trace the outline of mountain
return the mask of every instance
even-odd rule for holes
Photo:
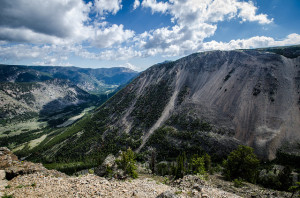
[[[122,148],[130,146],[142,155],[146,154],[149,147],[154,147],[158,152],[158,159],[175,158],[180,152],[195,153],[207,152],[215,157],[226,155],[240,144],[251,145],[262,159],[273,159],[279,149],[288,148],[294,152],[300,141],[300,57],[300,46],[280,48],[280,54],[276,48],[252,50],[214,51],[193,54],[173,62],[154,65],[145,71],[96,110],[96,112],[63,131],[53,139],[47,137],[42,145],[38,146],[31,157],[49,160],[66,158],[75,159],[79,156],[100,155],[117,152]],[[285,56],[287,52],[292,52],[293,57]]]
[[[74,85],[68,81],[58,79],[54,79],[41,82],[27,83],[14,83],[8,82],[4,83],[0,83],[0,100],[2,101],[0,105],[0,119],[8,120],[9,119],[11,120],[17,118],[24,120],[28,118],[36,116],[40,114],[43,115],[49,115],[53,113],[57,112],[63,109],[68,106],[74,105],[78,105],[82,103],[90,102],[97,99],[97,97],[90,94]]]
[[[100,68],[96,69],[86,68],[71,67],[51,66],[31,66],[9,65],[0,65],[0,76],[1,82],[39,82],[56,78],[61,79],[68,80],[82,89],[88,92],[93,93],[99,94],[110,93],[114,91],[117,87],[126,83],[131,79],[137,76],[138,72],[132,70],[127,68],[118,67],[114,68]]]

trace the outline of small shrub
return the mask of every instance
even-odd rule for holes
[[[6,187],[5,185],[5,189],[7,189],[11,188],[10,184],[9,186],[8,184]]]
[[[168,177],[164,177],[164,179],[162,183],[166,185],[167,185],[171,182],[170,181]]]
[[[300,192],[300,182],[296,182],[296,185],[295,186],[291,186],[289,189],[290,192],[292,192],[292,196],[290,197],[293,197],[295,193]],[[297,196],[300,197],[300,194]]]
[[[16,187],[17,188],[23,188],[25,186],[21,184]]]
[[[182,193],[182,191],[176,191],[175,194],[178,195]]]
[[[94,170],[93,169],[89,169],[88,172],[90,174],[94,174]]]
[[[243,180],[238,179],[234,179],[233,181],[234,187],[239,188],[243,186],[244,185],[242,181]]]
[[[14,196],[12,195],[8,195],[5,193],[6,194],[1,197],[4,198],[14,198]]]
[[[35,182],[31,184],[31,187],[36,187],[36,183]]]

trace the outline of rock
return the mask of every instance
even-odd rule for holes
[[[7,181],[8,180],[0,180],[0,192],[2,192],[8,184]]]
[[[132,196],[136,197],[138,194],[139,193],[135,190],[134,192],[133,190]]]
[[[0,180],[2,180],[6,179],[6,174],[4,170],[0,170]]]
[[[18,160],[17,156],[12,153],[7,147],[0,147],[0,169],[5,169],[3,168],[9,167],[13,165],[18,162]]]
[[[19,176],[17,175],[30,174],[37,172],[46,171],[48,170],[41,164],[37,163],[28,162],[24,161],[26,162],[20,162],[12,166],[5,168],[6,176],[7,179],[10,180],[13,178]]]
[[[204,198],[208,198],[210,197],[206,194],[202,194],[202,196],[200,197]]]
[[[198,192],[202,192],[202,186],[201,186],[198,184],[194,184],[193,187],[193,189],[197,190]]]
[[[162,193],[157,196],[156,198],[178,198],[180,197],[175,194],[169,191],[166,191]]]
[[[112,174],[111,177],[113,174],[117,169],[116,158],[113,156],[115,155],[109,154],[104,161],[99,167],[95,168],[95,174],[102,177],[104,176],[108,176],[108,174]]]

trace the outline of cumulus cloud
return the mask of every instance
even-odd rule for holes
[[[133,36],[134,32],[131,30],[125,30],[123,25],[109,24],[105,21],[91,21],[89,14],[95,11],[102,15],[109,13],[116,14],[122,7],[121,0],[96,0],[94,4],[76,0],[54,0],[50,1],[34,0],[29,2],[20,0],[10,1],[12,0],[4,0],[1,2],[0,13],[0,41],[19,42],[37,44],[60,44],[64,45],[89,41],[93,45],[102,48],[111,47],[116,44],[120,44]]]
[[[143,0],[141,5],[147,8],[151,8],[152,12],[167,13],[171,15],[171,21],[175,24],[171,27],[165,27],[150,31],[140,36],[141,41],[140,43],[142,48],[146,50],[146,54],[153,55],[160,53],[167,56],[175,56],[187,54],[201,49],[204,39],[211,37],[217,29],[217,22],[239,18],[243,22],[248,21],[253,22],[257,22],[261,24],[270,24],[274,19],[269,19],[266,14],[257,14],[257,9],[252,2],[241,2],[238,0],[216,0],[212,1],[202,0],[170,0],[167,2],[158,2],[155,0]]]
[[[285,38],[281,40],[274,40],[274,39],[270,37],[260,36],[252,37],[248,39],[243,39],[231,40],[231,41],[227,43],[223,42],[212,41],[203,43],[203,45],[201,51],[214,50],[225,50],[242,49],[257,48],[264,47],[281,46],[292,45],[296,43],[300,43],[300,35],[298,34],[290,34]]]
[[[50,43],[58,43],[68,39],[77,40],[85,39],[85,35],[89,36],[90,28],[83,24],[89,20],[88,14],[90,11],[91,3],[86,4],[82,1],[72,0],[61,1],[61,0],[46,1],[40,0],[29,1],[16,0],[14,1],[8,0],[1,1],[0,14],[0,40],[16,41],[19,42],[21,41],[35,43],[45,42]]]
[[[95,4],[96,11],[101,15],[103,15],[109,13],[116,14],[121,8],[122,10],[122,0],[95,0],[94,4]]]
[[[105,48],[110,47],[116,44],[120,44],[126,41],[134,36],[134,31],[128,30],[124,30],[124,26],[121,24],[122,25],[117,25],[115,24],[110,27],[106,27],[101,29],[96,29],[95,32],[95,36],[93,40],[92,44],[100,48]]]
[[[135,0],[133,6],[133,10],[137,9],[140,5],[140,1],[139,0]]]
[[[160,12],[165,13],[169,7],[170,5],[166,2],[158,2],[155,0],[143,0],[142,5],[144,7],[146,7],[151,8],[151,9],[153,13],[156,12]]]

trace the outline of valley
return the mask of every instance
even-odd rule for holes
[[[8,147],[14,151],[23,153],[32,150],[46,139],[60,132],[59,128],[64,128],[74,123],[84,116],[90,114],[94,108],[100,105],[113,95],[117,88],[122,85],[136,75],[136,72],[128,70],[124,68],[102,69],[97,70],[98,74],[98,83],[96,88],[90,89],[87,86],[85,90],[76,85],[90,84],[86,79],[92,79],[88,74],[84,75],[81,70],[93,72],[95,70],[88,69],[53,67],[34,67],[10,65],[0,65],[0,74],[1,78],[0,87],[0,145]],[[64,75],[69,73],[73,75]]]

